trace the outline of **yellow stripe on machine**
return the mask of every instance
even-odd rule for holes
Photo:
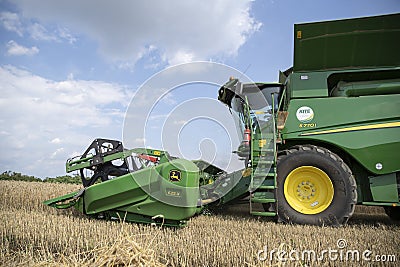
[[[336,133],[354,131],[366,130],[375,129],[389,128],[396,127],[400,127],[400,122],[393,122],[389,123],[385,123],[368,125],[351,127],[342,128],[330,130],[321,131],[306,133],[302,133],[301,136],[317,135],[321,134]]]

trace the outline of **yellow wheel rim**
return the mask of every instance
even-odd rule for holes
[[[304,214],[317,214],[327,209],[331,203],[334,195],[333,185],[328,175],[323,171],[318,168],[311,166],[303,166],[297,168],[290,172],[285,181],[284,186],[284,195],[289,205],[295,210]]]

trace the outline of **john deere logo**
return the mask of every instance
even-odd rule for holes
[[[170,181],[175,182],[179,182],[181,179],[181,172],[177,170],[171,170],[169,173],[169,177]]]
[[[311,107],[303,106],[297,109],[296,116],[299,121],[303,123],[307,123],[311,121],[314,117],[314,113]]]

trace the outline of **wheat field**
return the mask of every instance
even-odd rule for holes
[[[381,208],[357,207],[356,213],[346,226],[337,228],[278,224],[271,219],[249,216],[247,206],[240,205],[230,207],[211,215],[202,215],[191,218],[187,227],[179,229],[91,219],[72,210],[58,210],[43,205],[42,201],[79,189],[80,186],[67,184],[52,184],[32,182],[0,181],[0,265],[5,266],[336,266],[340,265],[349,266],[397,266],[400,259],[399,249],[400,225],[389,220]],[[289,259],[277,255],[283,251],[296,251],[291,255],[299,255],[305,250],[312,250],[318,253],[330,249],[336,249],[338,253],[347,253],[348,250],[372,251],[367,259],[328,258],[321,259],[294,257]],[[376,262],[375,255],[381,256],[387,262]],[[344,242],[341,248],[338,242]],[[270,256],[273,250],[277,253]]]

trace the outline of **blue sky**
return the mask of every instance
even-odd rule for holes
[[[292,65],[293,51],[293,24],[297,23],[339,19],[395,13],[400,12],[400,0],[348,0],[326,1],[296,0],[236,1],[221,0],[215,1],[62,1],[46,0],[40,1],[22,0],[8,1],[0,0],[0,145],[2,149],[0,156],[0,171],[12,170],[41,177],[63,175],[65,160],[84,151],[95,137],[122,139],[125,114],[131,100],[140,86],[157,73],[176,64],[198,61],[221,63],[246,73],[249,78],[255,81],[277,81],[278,71],[287,69]],[[172,133],[164,132],[165,137],[159,142],[161,130],[156,128],[166,122],[166,115],[186,101],[195,98],[209,98],[209,104],[204,104],[206,110],[212,110],[217,93],[217,85],[197,84],[179,88],[164,96],[151,115],[149,136],[133,138],[132,145],[157,147],[161,146],[168,147]],[[177,118],[169,121],[181,130],[181,140],[174,139],[182,148],[180,152],[171,148],[173,152],[192,158],[204,157],[209,160],[214,158],[205,154],[219,145],[225,134],[217,124],[199,120],[181,119]],[[226,168],[226,150],[239,141],[234,136],[235,140],[222,146],[223,154],[217,154],[216,164]],[[144,116],[150,114],[142,114],[139,108],[135,115]],[[164,92],[155,90],[154,94]],[[199,106],[195,113],[202,110]],[[214,148],[209,148],[211,142]]]

